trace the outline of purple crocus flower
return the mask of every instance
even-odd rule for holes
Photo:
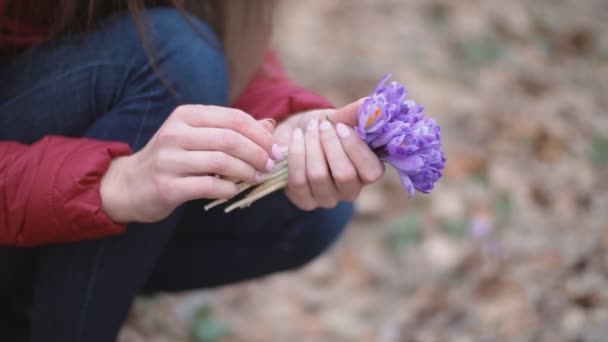
[[[407,91],[402,85],[396,82],[391,82],[387,87],[385,84],[390,75],[383,78],[374,92],[369,97],[365,99],[359,111],[358,126],[354,128],[357,133],[378,155],[382,160],[395,168],[399,174],[402,185],[408,192],[411,197],[416,190],[423,193],[429,193],[442,175],[441,171],[445,166],[446,159],[441,148],[440,128],[433,119],[424,117],[424,107],[417,104],[412,100],[406,100]]]
[[[387,87],[383,86],[390,75],[387,75],[381,80],[376,89],[369,97],[365,99],[360,108],[358,118],[358,125],[355,129],[358,135],[363,139],[367,141],[376,137],[380,134],[384,126],[394,118],[400,115],[407,92],[404,87],[396,82],[391,82]]]

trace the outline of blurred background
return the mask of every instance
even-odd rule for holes
[[[177,296],[165,295],[139,299],[122,334],[122,341],[519,341],[608,341],[608,25],[608,0],[514,0],[510,1],[470,0],[284,0],[276,24],[275,45],[294,80],[342,105],[370,93],[383,75],[389,72],[409,89],[410,97],[426,107],[426,114],[438,120],[448,161],[445,175],[432,195],[418,194],[409,201],[394,174],[389,173],[380,184],[367,188],[357,203],[357,216],[334,249],[302,270],[214,291],[200,291]]]

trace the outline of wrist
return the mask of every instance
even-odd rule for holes
[[[130,204],[127,178],[128,166],[131,156],[115,158],[110,164],[100,183],[100,192],[102,209],[107,216],[113,221],[117,223],[125,223],[135,220],[132,216],[133,211]]]

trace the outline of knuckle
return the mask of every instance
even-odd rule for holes
[[[162,174],[165,169],[167,165],[173,161],[170,160],[169,153],[164,152],[162,149],[158,152],[157,152],[153,160],[152,161],[152,166],[154,170],[157,174]]]
[[[246,143],[239,148],[239,155],[243,157],[241,159],[253,167],[263,172],[267,172],[269,170],[266,170],[269,156],[265,151],[258,147]]]
[[[347,184],[355,182],[357,180],[358,176],[357,172],[352,168],[346,168],[340,172],[335,175],[334,178],[335,179],[337,183],[343,184]]]
[[[285,192],[286,195],[292,203],[293,204],[299,209],[303,211],[311,211],[317,208],[318,206],[314,201],[309,199],[303,198],[299,196],[298,192],[293,190],[288,187]]]
[[[322,169],[317,169],[319,170],[311,170],[308,175],[310,182],[315,184],[327,182],[326,181],[328,178],[328,172]]]
[[[384,169],[380,166],[376,166],[376,167],[371,168],[366,172],[364,173],[363,178],[364,182],[369,183],[374,183],[380,180],[382,177],[384,173]]]
[[[256,184],[257,182],[256,176],[256,172],[253,168],[249,167],[243,167],[238,173],[242,181],[252,184]]]
[[[300,191],[307,188],[308,186],[307,180],[304,178],[293,178],[289,183],[289,187],[297,191]]]
[[[254,162],[253,165],[255,165],[259,166],[259,168],[264,170],[266,167],[267,162],[270,158],[268,154],[264,151],[260,149],[256,149]]]
[[[230,123],[231,127],[233,127],[237,129],[243,129],[248,127],[250,123],[249,120],[249,115],[244,112],[240,110],[233,110],[233,115],[231,115],[230,119]]]
[[[352,194],[350,194],[346,196],[343,199],[344,201],[349,202],[354,202],[357,198],[358,197]]]
[[[210,181],[208,186],[206,190],[207,194],[211,192],[211,196],[207,196],[210,197],[222,199],[229,199],[237,195],[237,188],[235,184],[225,184],[221,185],[217,184],[217,179],[213,177],[209,177]]]
[[[355,190],[357,191],[352,191],[346,194],[343,199],[348,202],[352,202],[356,200],[358,198],[360,191],[360,189]]]
[[[238,194],[238,190],[236,185],[232,185],[224,194],[220,195],[220,198],[226,199],[230,199],[234,197]]]
[[[224,154],[220,153],[210,153],[208,157],[208,169],[216,173],[223,173],[226,169],[226,159]]]
[[[174,190],[173,189],[173,185],[169,178],[161,176],[157,176],[152,179],[157,190],[158,200],[165,205],[169,205],[172,204],[174,195],[173,194]]]
[[[172,120],[183,121],[188,121],[188,119],[193,117],[200,113],[200,109],[202,109],[195,105],[179,105],[173,112],[171,116],[169,117],[175,118]]]
[[[188,111],[188,107],[185,105],[180,105],[176,107],[172,114],[172,116],[177,117],[183,117]]]
[[[229,130],[226,130],[220,133],[216,142],[217,146],[219,150],[227,152],[231,152],[235,151],[238,147],[238,142],[239,138],[237,134],[233,131]]]
[[[304,203],[297,206],[304,211],[311,211],[317,208],[317,205],[310,203]]]
[[[215,178],[214,176],[209,176],[205,177],[201,177],[198,187],[198,191],[199,191],[201,195],[208,196],[209,192],[214,188]]]
[[[320,203],[323,208],[333,208],[337,206],[338,202],[338,200],[331,198],[330,199],[326,199]]]
[[[242,132],[244,131],[248,131],[250,127],[250,122],[245,118],[241,116],[238,116],[235,123],[235,126],[237,130]]]
[[[187,134],[187,132],[178,135],[176,139],[176,144],[180,147],[186,149],[190,149],[196,147],[198,147],[201,143],[201,137],[195,135]]]
[[[177,130],[173,125],[167,125],[163,127],[158,131],[157,140],[163,145],[173,144],[177,142],[179,138],[179,134]]]

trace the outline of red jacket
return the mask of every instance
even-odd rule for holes
[[[131,153],[129,146],[123,143],[98,141],[83,138],[77,139],[49,135],[31,146],[8,141],[0,141],[0,244],[28,246],[96,238],[121,233],[126,225],[112,222],[101,209],[101,200],[99,192],[100,180],[113,158]],[[261,68],[241,96],[235,102],[234,107],[244,110],[256,118],[271,117],[279,120],[293,113],[309,109],[332,107],[330,103],[321,97],[292,83],[287,77],[274,53],[269,51]],[[34,33],[30,34],[18,23],[7,21],[3,14],[7,1],[0,0],[0,45],[10,45],[33,44],[39,40]]]

